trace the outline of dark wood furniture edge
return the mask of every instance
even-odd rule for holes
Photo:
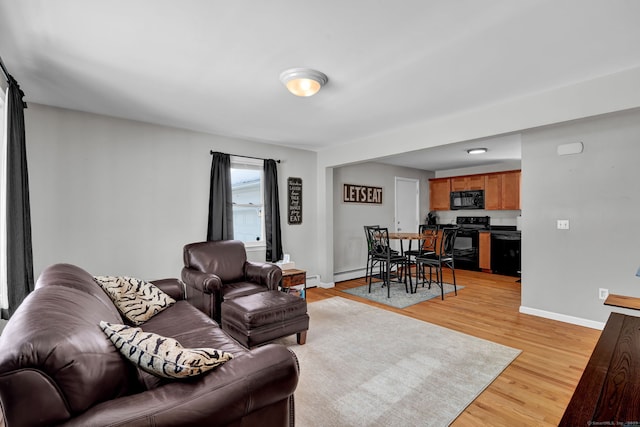
[[[623,326],[625,315],[617,313],[611,313],[578,384],[561,420],[559,426],[573,427],[589,425],[593,418],[604,387],[612,357]]]
[[[640,406],[638,400],[639,396],[640,380],[638,373],[640,372],[640,317],[625,315],[623,319],[623,324],[610,362],[606,380],[593,419],[593,425],[603,425],[603,423],[612,421],[617,425],[627,426],[640,424]]]

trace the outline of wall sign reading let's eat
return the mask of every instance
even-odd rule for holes
[[[348,184],[344,183],[343,186],[343,202],[350,203],[380,204],[382,204],[382,187],[377,187]]]

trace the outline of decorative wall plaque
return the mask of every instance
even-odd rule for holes
[[[288,220],[288,224],[293,225],[297,225],[302,223],[302,178],[289,177],[287,182],[288,184],[288,209],[287,214]]]
[[[348,203],[382,204],[382,188],[369,186],[348,184],[344,183],[343,186],[343,202]]]

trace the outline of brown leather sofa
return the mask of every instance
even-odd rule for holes
[[[219,328],[217,324],[185,300],[182,283],[174,279],[153,282],[177,300],[176,304],[156,315],[142,325],[143,330],[177,339],[185,347],[211,347],[233,353],[233,359],[203,375],[185,380],[166,380],[146,373],[124,358],[105,336],[99,326],[101,320],[113,323],[124,323],[113,303],[86,271],[70,264],[59,264],[47,268],[40,277],[33,292],[27,297],[6,326],[0,338],[0,427],[61,425],[68,426],[289,426],[294,424],[293,394],[298,382],[298,366],[294,355],[285,346],[270,344],[249,351],[240,345]]]
[[[221,304],[225,300],[271,290],[277,290],[282,277],[282,270],[273,264],[247,261],[246,251],[243,242],[234,240],[210,241],[187,244],[183,249],[184,267],[182,271],[182,279],[186,285],[187,301],[221,324]]]

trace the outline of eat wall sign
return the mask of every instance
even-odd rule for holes
[[[376,187],[360,185],[348,184],[344,183],[343,186],[343,202],[350,203],[380,204],[382,204],[382,187]]]
[[[288,194],[288,208],[287,210],[288,224],[293,225],[298,225],[302,223],[302,178],[289,177],[287,182]]]

